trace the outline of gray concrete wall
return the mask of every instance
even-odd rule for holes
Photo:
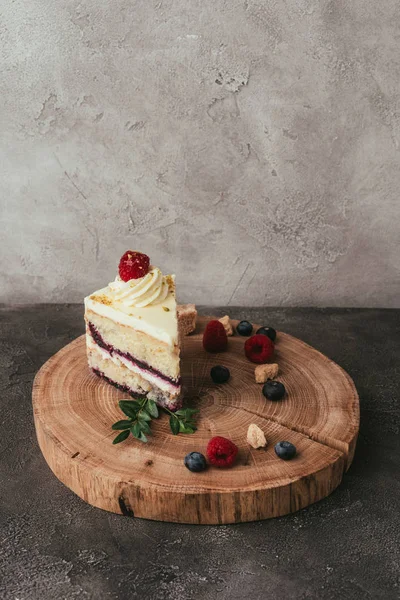
[[[1,51],[1,198],[0,299],[13,302],[76,301],[113,278],[119,256],[128,248],[146,250],[154,263],[177,274],[181,300],[208,304],[380,306],[399,306],[400,74],[400,5],[398,0],[141,0],[17,0],[2,3],[0,31]]]

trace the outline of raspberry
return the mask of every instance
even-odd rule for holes
[[[207,456],[211,464],[212,464],[218,467],[231,467],[234,463],[238,452],[238,448],[232,441],[220,436],[216,436],[210,440],[207,446]]]
[[[272,356],[274,351],[274,344],[268,336],[261,334],[256,334],[249,338],[245,343],[244,348],[246,356],[249,360],[255,363],[264,363],[268,361]]]
[[[121,258],[119,264],[119,275],[122,280],[126,282],[132,279],[137,279],[145,276],[149,270],[150,260],[147,255],[139,252],[128,250]]]
[[[203,346],[206,351],[211,352],[218,352],[226,350],[228,342],[226,332],[222,323],[217,320],[211,320],[207,325],[205,331],[203,335]]]

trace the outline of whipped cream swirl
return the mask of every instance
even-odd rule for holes
[[[167,278],[163,276],[159,268],[155,267],[151,267],[150,271],[142,278],[134,279],[124,282],[118,275],[114,281],[108,285],[114,300],[121,303],[127,307],[135,307],[140,308],[161,303],[168,296],[169,288]]]

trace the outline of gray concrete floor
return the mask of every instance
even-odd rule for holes
[[[400,311],[357,309],[229,309],[230,316],[273,326],[299,337],[325,353],[348,371],[355,381],[361,400],[361,429],[354,462],[339,488],[328,498],[295,514],[272,520],[232,526],[191,526],[152,522],[110,514],[87,505],[59,482],[51,472],[41,454],[36,441],[31,408],[32,381],[39,367],[56,351],[83,332],[82,307],[77,305],[48,305],[24,308],[6,307],[0,308],[0,403],[0,598],[8,600],[115,599],[141,598],[159,600],[220,599],[229,600],[282,598],[299,600],[324,599],[392,599],[400,597],[400,505],[399,432],[400,418],[398,401],[400,352]],[[203,313],[225,314],[225,309],[204,309]]]

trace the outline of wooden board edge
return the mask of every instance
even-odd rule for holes
[[[108,476],[101,472],[93,472],[88,465],[83,464],[79,457],[71,456],[69,450],[59,443],[55,444],[42,425],[40,418],[35,415],[35,426],[39,446],[49,467],[56,477],[74,493],[88,504],[112,513],[158,521],[189,524],[207,525],[230,524],[254,521],[283,516],[300,510],[326,497],[338,487],[342,480],[346,463],[344,454],[337,452],[332,461],[317,472],[300,477],[283,486],[255,490],[237,491],[200,491],[191,493],[162,489],[162,495],[157,485],[144,487],[131,481],[122,482],[117,486],[114,478]],[[88,471],[87,477],[82,477],[82,469]],[[87,487],[82,482],[88,482]]]

